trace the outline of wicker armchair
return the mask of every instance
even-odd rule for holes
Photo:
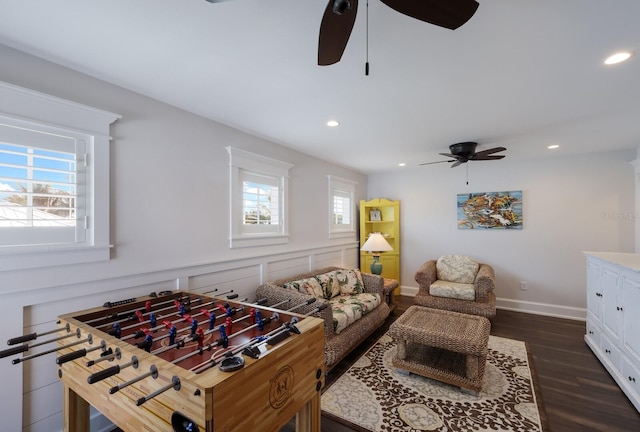
[[[439,260],[431,260],[424,263],[416,272],[415,279],[419,285],[419,289],[414,299],[415,304],[427,307],[493,318],[496,312],[494,288],[495,284],[494,270],[490,265],[477,262],[468,257],[456,255],[442,256]],[[451,272],[453,264],[461,264],[465,266],[471,266],[466,268],[468,279],[470,271],[473,276],[464,283],[450,282],[451,278],[444,275]],[[473,275],[474,262],[477,270]]]

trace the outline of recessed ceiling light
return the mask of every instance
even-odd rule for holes
[[[325,124],[330,127],[335,127],[339,126],[340,123],[338,121],[334,120],[330,120]]]
[[[402,162],[397,164],[399,165],[397,166],[402,167],[406,166],[406,163]]]
[[[555,144],[556,145],[550,145],[546,148],[551,149],[555,149],[559,148],[559,145]]]
[[[629,52],[623,51],[625,52],[619,52],[607,57],[604,63],[608,65],[616,64],[624,61],[630,58],[632,54]]]

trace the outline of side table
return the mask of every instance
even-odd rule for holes
[[[384,278],[384,283],[383,290],[384,298],[389,307],[390,311],[393,311],[397,306],[394,302],[394,291],[399,285],[398,280],[392,279]]]

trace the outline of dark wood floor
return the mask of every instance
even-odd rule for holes
[[[590,431],[623,432],[640,431],[640,415],[612,379],[584,342],[585,322],[507,311],[499,310],[492,323],[491,335],[526,341],[531,352],[546,412],[549,431],[557,432]],[[413,303],[413,297],[396,297],[399,306],[380,329],[332,370],[327,376],[326,385],[330,385],[343,372],[387,330],[389,325]],[[349,432],[354,430],[322,417],[322,432]],[[295,430],[290,423],[282,432]]]
[[[549,427],[547,432],[601,431],[612,432],[623,432],[640,431],[640,415],[618,387],[584,342],[585,326],[584,322],[499,310],[492,323],[491,334],[498,336],[526,341],[531,351]],[[333,369],[326,378],[326,387],[332,383],[387,330],[389,325],[413,303],[413,297],[396,297],[399,305],[384,325]],[[322,432],[352,432],[349,428],[323,417]],[[281,432],[292,432],[295,428],[292,420]]]

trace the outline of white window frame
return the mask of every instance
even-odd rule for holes
[[[230,224],[229,247],[232,248],[262,246],[284,244],[289,243],[288,222],[288,187],[289,171],[294,165],[233,147],[226,147],[229,156],[230,178]],[[243,181],[248,180],[254,180],[256,176],[264,176],[277,181],[278,187],[278,220],[276,224],[258,226],[258,225],[244,226],[243,221]]]
[[[84,183],[85,214],[79,223],[84,232],[76,237],[73,242],[32,244],[21,244],[17,242],[0,246],[0,272],[5,271],[110,260],[109,227],[109,125],[119,119],[119,115],[83,105],[6,83],[0,81],[0,123],[28,131],[59,136],[76,142],[85,148],[76,154],[78,164],[82,163],[84,172],[76,181]],[[4,133],[5,138],[10,134]]]
[[[329,239],[355,237],[356,233],[355,224],[355,193],[357,182],[347,179],[331,175],[328,175],[328,208],[329,230]],[[334,223],[334,213],[333,215],[335,196],[349,196],[350,202],[350,224],[338,224]]]

